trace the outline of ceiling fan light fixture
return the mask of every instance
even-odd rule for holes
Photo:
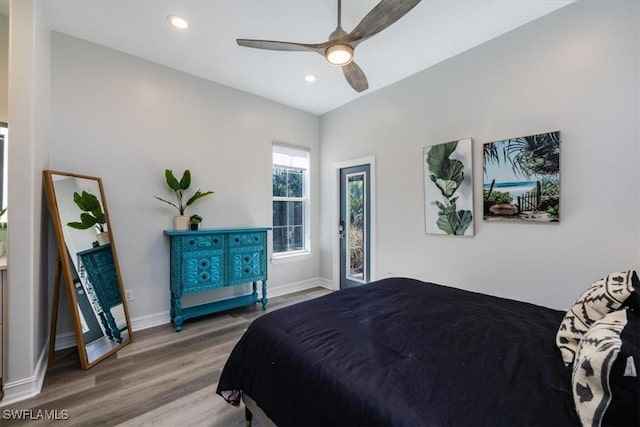
[[[353,58],[353,49],[351,46],[344,44],[338,44],[327,48],[325,56],[328,62],[334,65],[341,66],[345,65],[351,62]]]
[[[236,39],[237,45],[250,48],[281,51],[314,52],[321,55],[332,65],[341,66],[345,78],[351,87],[359,93],[369,88],[366,76],[360,67],[353,61],[354,47],[360,43],[379,33],[400,19],[422,1],[420,0],[380,0],[354,28],[349,34],[341,26],[342,6],[342,0],[337,0],[337,23],[336,28],[329,36],[327,41],[320,43],[302,43],[272,40]]]

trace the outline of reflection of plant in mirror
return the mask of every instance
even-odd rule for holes
[[[165,176],[168,187],[176,194],[177,204],[166,200],[156,196],[153,196],[157,199],[173,206],[179,211],[180,215],[184,215],[185,209],[199,199],[214,193],[213,191],[208,191],[204,192],[198,190],[188,199],[186,203],[183,202],[183,192],[189,188],[191,181],[190,171],[187,168],[179,182],[170,169],[165,169]]]
[[[66,224],[75,229],[83,230],[95,227],[100,233],[105,232],[104,224],[106,223],[106,218],[103,212],[99,201],[96,196],[83,190],[83,193],[74,192],[73,197],[75,203],[83,212],[80,217],[80,222],[70,222]]]
[[[463,235],[472,222],[472,212],[468,210],[457,210],[456,203],[459,197],[452,197],[464,180],[463,163],[458,160],[449,158],[455,151],[457,147],[458,141],[454,141],[446,143],[434,145],[429,151],[426,159],[430,173],[430,178],[440,191],[444,199],[444,203],[437,201],[432,203],[439,208],[437,224],[438,228],[450,235]]]

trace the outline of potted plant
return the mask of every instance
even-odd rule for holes
[[[196,214],[190,216],[190,226],[191,230],[196,231],[198,230],[199,224],[202,220],[202,219],[203,218]]]
[[[179,216],[174,217],[174,230],[189,230],[190,217],[184,215],[185,209],[196,201],[215,192],[211,191],[201,192],[203,191],[198,190],[184,203],[185,191],[190,187],[191,179],[191,175],[189,169],[185,170],[181,179],[179,180],[175,177],[171,170],[167,169],[165,171],[165,176],[168,187],[174,192],[177,202],[175,203],[166,200],[156,196],[155,198],[176,208],[179,212]]]
[[[106,221],[106,217],[102,210],[101,205],[96,196],[83,190],[82,193],[74,192],[73,198],[75,203],[80,209],[82,211],[79,222],[70,222],[66,224],[74,229],[83,230],[95,228],[97,236],[97,240],[100,245],[109,243],[109,237],[105,227]]]

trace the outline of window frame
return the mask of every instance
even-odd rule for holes
[[[273,143],[272,150],[272,225],[274,232],[276,227],[273,223],[273,202],[282,201],[303,202],[303,248],[299,249],[276,252],[274,248],[275,233],[272,233],[272,256],[271,261],[275,264],[286,262],[297,261],[310,258],[311,254],[311,235],[310,231],[311,225],[310,168],[310,150],[306,148],[287,144]],[[301,171],[303,178],[303,197],[286,197],[273,195],[273,168],[281,168],[289,170]],[[283,152],[293,153],[298,157],[306,157],[306,167],[296,166],[278,163],[274,158],[276,153],[283,154]]]
[[[0,121],[0,196],[0,209],[7,207],[8,184],[7,185],[8,177],[8,140],[9,128],[7,123]],[[7,221],[7,215],[3,218]]]

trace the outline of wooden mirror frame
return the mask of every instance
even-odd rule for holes
[[[101,178],[97,177],[51,170],[44,170],[43,176],[48,205],[57,241],[58,258],[55,277],[51,326],[51,333],[49,347],[49,364],[53,364],[56,359],[54,354],[55,347],[60,281],[62,277],[66,285],[67,293],[80,362],[83,369],[88,369],[113,354],[123,347],[132,342],[133,338],[131,324],[122,280],[105,196]],[[74,281],[74,274],[78,277],[75,267],[71,262],[71,255],[68,251],[62,224],[54,183],[54,176],[58,176],[96,181],[100,192],[99,200],[102,206],[114,264],[127,330],[127,336],[119,343],[98,356],[93,360],[89,361],[80,318],[79,308]]]

